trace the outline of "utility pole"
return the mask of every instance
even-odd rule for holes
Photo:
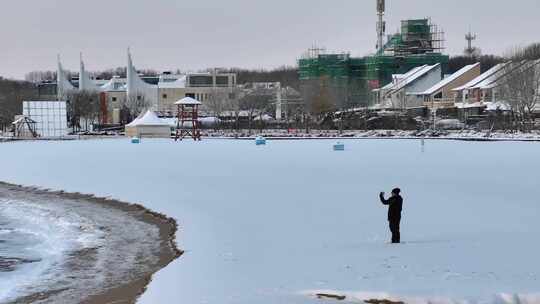
[[[437,108],[434,107],[434,105],[432,106],[433,124],[433,131],[437,130],[436,129],[436,122]]]

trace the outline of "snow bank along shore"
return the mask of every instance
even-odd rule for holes
[[[176,221],[150,211],[141,206],[74,193],[55,192],[0,183],[0,281],[0,303],[133,303],[144,292],[154,273],[167,265],[182,254],[175,246]]]
[[[312,130],[308,133],[300,129],[289,132],[285,130],[252,130],[250,133],[249,130],[211,130],[207,129],[202,131],[202,137],[209,139],[254,139],[260,135],[267,138],[276,140],[281,139],[291,140],[300,139],[336,139],[340,138],[359,139],[430,139],[449,140],[472,141],[540,141],[540,130],[534,130],[530,132],[498,131],[456,130],[439,130],[435,131],[431,130],[418,131],[402,130],[349,130],[341,132],[334,130]],[[60,139],[29,139],[32,140],[58,141],[73,140],[117,139],[124,138],[124,135],[75,135]],[[0,139],[0,143],[5,142],[16,142],[21,140],[5,137]],[[22,141],[28,141],[26,138]]]
[[[284,130],[264,130],[262,131],[252,130],[251,135],[248,130],[241,130],[236,132],[228,130],[224,131],[214,131],[204,130],[203,136],[211,138],[222,138],[253,139],[258,135],[273,139],[285,139],[289,140],[300,139],[329,139],[340,138],[363,139],[431,139],[452,140],[475,141],[540,141],[540,131],[533,131],[528,133],[518,132],[493,132],[469,130],[457,131],[434,131],[430,130],[420,131],[392,130],[347,131],[340,132],[335,130],[313,130],[307,133],[302,130],[298,130],[291,132]]]

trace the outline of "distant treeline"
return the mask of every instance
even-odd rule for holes
[[[450,58],[448,66],[448,74],[452,74],[456,72],[467,65],[474,64],[480,62],[481,66],[481,72],[483,73],[487,71],[496,65],[505,61],[503,57],[492,55],[483,55],[478,57],[460,56],[455,56]]]
[[[223,68],[217,69],[218,72],[227,73],[237,73],[237,83],[242,84],[253,82],[280,82],[285,86],[290,86],[295,88],[299,88],[298,71],[296,67],[283,66],[275,69],[261,69]],[[56,79],[56,71],[33,71],[25,74],[25,80],[30,82],[55,81]],[[92,77],[99,79],[110,79],[114,76],[125,78],[127,74],[124,66],[100,71],[91,72]],[[147,76],[157,76],[160,74],[157,70],[151,69],[137,71],[142,75]],[[75,72],[68,72],[68,77],[75,77],[79,74]],[[177,74],[182,74],[181,70],[178,69],[170,72]],[[210,72],[215,69],[206,69],[201,72]]]
[[[506,56],[507,58],[511,58],[513,60],[536,60],[540,59],[540,43],[534,43],[523,48],[519,47],[516,47],[510,50]]]
[[[37,88],[35,84],[25,81],[19,81],[4,79],[0,77],[0,129],[7,127],[13,122],[14,116],[22,113],[22,101],[34,99],[37,97]]]
[[[466,56],[454,56],[450,58],[448,69],[448,73],[453,73],[465,66],[479,62],[481,63],[481,69],[483,73],[498,64],[510,60],[516,61],[517,60],[536,60],[540,58],[540,43],[534,43],[523,47],[515,47],[506,52],[505,56],[488,55],[476,56],[472,57]]]

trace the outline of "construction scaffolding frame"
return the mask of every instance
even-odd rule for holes
[[[417,66],[441,64],[443,73],[446,72],[449,60],[449,56],[441,54],[444,49],[444,32],[428,18],[420,19],[405,20],[401,22],[401,33],[390,36],[383,50],[372,56],[356,58],[347,53],[335,54],[320,53],[325,49],[319,48],[313,48],[308,51],[306,56],[298,60],[300,81],[307,81],[325,78],[334,88],[346,91],[346,101],[340,103],[350,107],[369,105],[374,99],[372,91],[382,87],[392,81],[392,74],[403,74]]]
[[[413,19],[401,21],[401,32],[390,36],[386,45],[383,51],[386,54],[397,56],[403,56],[416,54],[435,53],[442,53],[445,48],[445,35],[443,30],[439,29],[438,25],[432,23],[431,18],[426,18],[422,19]]]

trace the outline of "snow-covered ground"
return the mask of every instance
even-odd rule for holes
[[[404,299],[410,302],[517,303],[540,303],[540,241],[540,206],[537,198],[540,146],[536,143],[502,142],[487,143],[426,140],[423,147],[420,140],[344,140],[346,152],[332,152],[332,141],[269,141],[267,146],[257,146],[251,141],[213,140],[174,142],[170,140],[145,140],[139,145],[130,144],[128,139],[57,142],[20,142],[0,145],[0,181],[107,196],[138,203],[176,218],[179,222],[178,244],[187,253],[158,273],[139,303],[318,303],[313,295],[320,292],[345,294],[353,302],[368,298]],[[388,244],[386,211],[377,199],[378,191],[388,191],[395,186],[401,186],[405,198],[402,238],[406,243],[397,246]]]

